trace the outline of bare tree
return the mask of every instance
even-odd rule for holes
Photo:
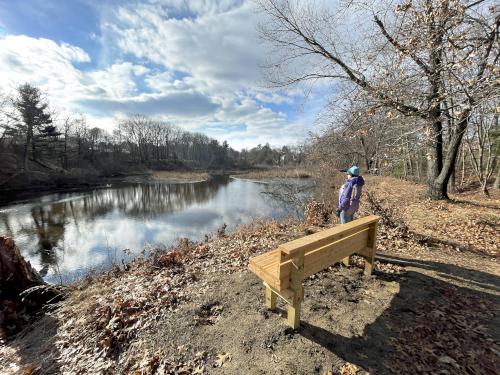
[[[478,112],[471,116],[472,129],[466,136],[466,141],[470,154],[470,158],[474,172],[484,194],[489,197],[488,186],[488,182],[492,176],[497,164],[497,160],[500,149],[500,132],[498,119],[499,115],[495,107],[489,106],[478,107]]]
[[[62,139],[60,149],[61,160],[61,164],[62,168],[67,169],[69,168],[69,162],[70,146],[71,138],[76,131],[76,126],[82,121],[82,115],[71,112],[60,111],[59,116],[60,114],[61,120],[59,121],[60,125],[59,126],[61,130]],[[55,123],[55,116],[53,116],[54,121]]]
[[[311,3],[291,0],[260,0],[260,8],[266,17],[260,28],[261,37],[277,50],[269,64],[270,80],[274,85],[281,86],[320,81],[344,82],[349,89],[356,87],[370,97],[376,106],[386,108],[403,116],[420,118],[427,147],[428,193],[434,199],[447,199],[447,185],[454,168],[457,154],[473,108],[482,100],[495,92],[495,64],[499,58],[498,37],[500,15],[487,7],[488,1],[419,0],[400,4],[393,8],[390,2],[374,2],[370,7],[363,1],[348,1],[346,7],[334,10]],[[446,99],[453,97],[456,118],[449,129],[444,129],[443,119],[447,117]],[[354,25],[352,13],[364,20],[361,25]],[[358,26],[362,32],[357,40],[352,39]],[[449,142],[445,145],[443,138],[445,131],[449,132]],[[352,24],[342,24],[345,18]],[[448,85],[443,84],[447,80],[452,82]],[[365,22],[371,18],[371,25]]]

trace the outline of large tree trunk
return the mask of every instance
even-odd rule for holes
[[[33,286],[45,284],[45,283],[41,277],[32,267],[30,263],[25,261],[15,244],[12,238],[0,236],[0,292],[2,297],[10,297],[15,296],[28,288]]]
[[[447,154],[439,174],[434,180],[429,182],[429,196],[433,199],[448,199],[447,188],[451,175],[454,170],[459,149],[462,142],[463,136],[467,128],[470,110],[463,113],[454,132],[450,138],[450,142],[448,146]]]
[[[427,10],[429,32],[431,36],[432,44],[429,51],[430,69],[431,74],[428,76],[430,87],[429,95],[427,99],[430,107],[428,120],[429,124],[427,129],[428,143],[428,194],[433,199],[448,199],[447,190],[449,175],[445,178],[442,178],[443,166],[443,129],[442,118],[443,110],[440,99],[442,78],[442,57],[443,49],[438,47],[442,46],[444,34],[444,29],[439,27],[436,21],[433,7],[431,3]]]
[[[57,288],[46,284],[41,277],[21,255],[12,238],[0,236],[0,341],[4,340],[9,335],[16,332],[25,322],[23,315],[39,309],[42,305],[51,301],[59,300],[62,295],[61,291]],[[33,287],[45,287],[27,296],[22,297],[22,293]]]
[[[26,172],[28,169],[28,161],[30,145],[32,142],[33,133],[32,126],[28,125],[26,136],[26,139],[24,147],[23,158],[23,168]]]
[[[442,199],[448,199],[447,190],[447,182],[443,184],[444,181],[440,181],[439,177],[443,169],[443,154],[442,131],[442,122],[437,118],[435,118],[427,129],[428,144],[427,151],[427,169],[428,195],[433,199],[439,200]]]
[[[497,171],[497,175],[494,183],[494,187],[495,189],[499,189],[500,185],[500,166],[499,164]]]

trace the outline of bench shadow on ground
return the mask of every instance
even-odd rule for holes
[[[495,314],[500,305],[500,277],[487,273],[430,261],[411,260],[385,256],[378,259],[384,262],[388,262],[406,267],[407,271],[399,280],[393,276],[376,271],[373,276],[383,280],[399,282],[400,290],[393,298],[389,307],[372,323],[366,326],[362,336],[347,337],[334,333],[334,322],[328,327],[321,327],[308,323],[305,316],[298,331],[300,335],[316,343],[346,361],[357,365],[376,374],[407,373],[439,373],[446,374],[469,373],[494,374],[499,359],[500,321],[499,314]]]

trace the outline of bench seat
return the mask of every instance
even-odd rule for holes
[[[380,217],[372,215],[351,222],[331,228],[282,244],[276,249],[250,259],[249,269],[263,281],[266,289],[266,305],[273,310],[276,305],[276,296],[280,297],[288,303],[289,317],[288,321],[292,327],[297,328],[300,320],[300,303],[304,296],[302,280],[342,260],[348,266],[349,256],[353,254],[358,254],[366,258],[365,273],[371,275],[376,248],[377,225]]]
[[[280,287],[279,276],[280,254],[280,249],[274,250],[252,258],[250,260],[249,269],[262,279],[266,283],[274,288],[279,289]]]

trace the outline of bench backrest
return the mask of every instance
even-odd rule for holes
[[[306,278],[326,268],[348,256],[354,253],[362,255],[368,255],[373,249],[375,242],[377,224],[380,218],[379,216],[371,215],[353,221],[349,223],[338,226],[283,244],[278,247],[279,265],[279,290],[287,289],[290,285],[290,279],[293,260],[303,258],[303,277]]]

